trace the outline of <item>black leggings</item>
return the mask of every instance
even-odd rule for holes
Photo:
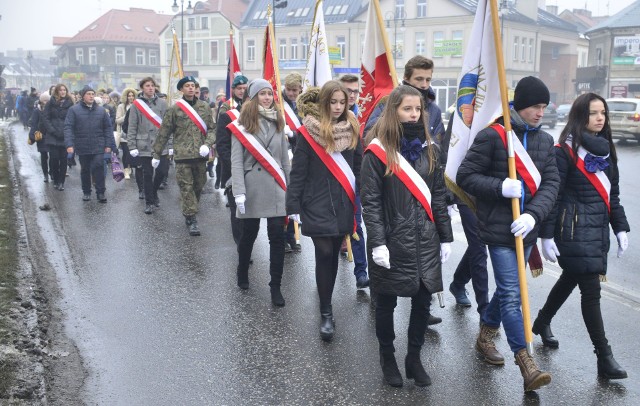
[[[49,145],[49,162],[50,174],[52,179],[55,184],[64,184],[66,176],[67,170],[67,154],[66,150],[64,146],[57,146]]]
[[[587,329],[594,347],[599,350],[607,348],[608,343],[605,334],[600,305],[601,289],[600,282],[598,274],[574,274],[563,271],[559,279],[551,290],[546,302],[540,311],[538,317],[543,324],[549,324],[554,316],[570,295],[576,286],[579,286],[581,294],[581,303],[582,315]]]
[[[45,179],[46,179],[50,172],[51,167],[49,163],[49,153],[46,151],[42,151],[44,152],[40,152],[40,160],[41,166]]]
[[[321,309],[331,305],[333,291],[337,274],[340,248],[342,242],[344,238],[343,236],[335,237],[312,237],[315,249],[316,269],[315,268],[316,281],[320,302]]]
[[[121,141],[120,146],[121,151],[122,149],[122,165],[123,169],[127,168],[131,168],[131,162],[132,158],[129,151],[128,144],[129,143]],[[122,135],[126,136],[125,134]]]
[[[272,217],[267,219],[267,231],[270,247],[270,273],[271,279],[269,285],[273,287],[281,285],[284,263],[284,243],[283,230],[285,222],[285,217]],[[260,227],[260,218],[248,218],[239,220],[242,227],[242,232],[238,247],[239,262],[238,269],[238,275],[248,280],[248,271],[254,243],[257,237]]]

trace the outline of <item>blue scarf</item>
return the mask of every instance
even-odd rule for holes
[[[402,156],[411,163],[414,163],[420,156],[422,152],[425,139],[425,128],[422,122],[415,123],[402,123],[402,134],[403,136],[401,140],[400,151]]]

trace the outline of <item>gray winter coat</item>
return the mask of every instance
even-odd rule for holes
[[[285,199],[285,192],[276,181],[242,144],[234,134],[232,138],[231,153],[231,170],[233,195],[246,194],[245,214],[236,213],[237,218],[265,218],[286,216]],[[285,175],[287,185],[289,184],[290,164],[288,153],[288,141],[283,131],[277,131],[275,123],[262,117],[260,117],[260,132],[253,135],[271,155],[279,165]]]
[[[128,132],[126,136],[128,144],[129,150],[138,149],[140,157],[153,157],[153,152],[152,146],[155,141],[158,134],[159,130],[138,108],[135,104],[131,104],[129,113]],[[167,105],[165,101],[156,97],[148,100],[141,96],[137,100],[147,104],[160,118],[163,118],[167,109]],[[165,147],[163,155],[168,153]]]

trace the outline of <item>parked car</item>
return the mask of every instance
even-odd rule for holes
[[[567,117],[572,105],[570,104],[562,104],[558,106],[556,110],[557,114],[557,118],[558,122],[565,122],[567,119]]]
[[[551,129],[553,129],[556,125],[558,120],[558,116],[556,110],[553,105],[550,104],[545,108],[543,117],[541,121],[540,125],[546,125]]]
[[[622,140],[633,139],[640,141],[640,99],[626,98],[611,98],[606,100],[608,107],[610,124],[613,138]]]

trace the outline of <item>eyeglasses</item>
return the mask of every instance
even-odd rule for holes
[[[348,94],[352,95],[356,95],[360,93],[360,91],[356,89],[357,90],[350,89],[346,89]]]

